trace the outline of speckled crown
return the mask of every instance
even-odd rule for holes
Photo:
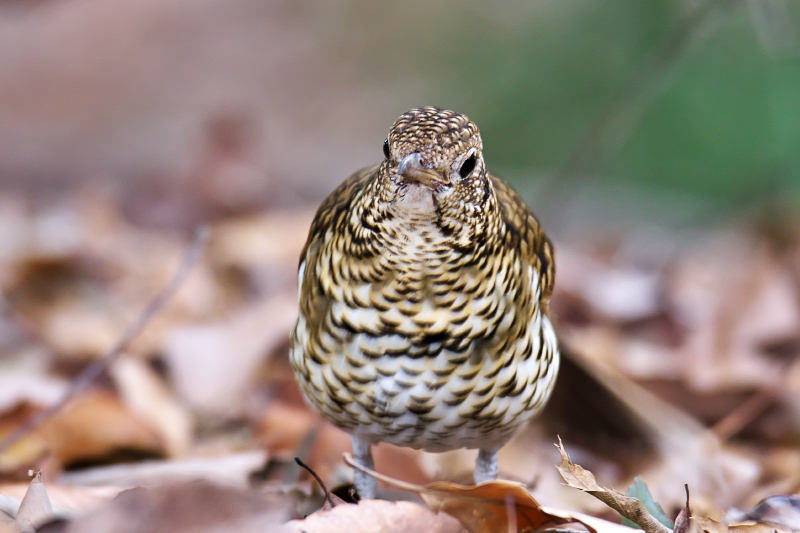
[[[482,148],[482,143],[478,127],[465,115],[452,111],[430,106],[419,108],[411,109],[399,117],[390,130],[388,138],[393,156],[398,160],[411,153],[418,152],[425,152],[435,159],[443,159],[444,152],[463,152],[472,147]]]

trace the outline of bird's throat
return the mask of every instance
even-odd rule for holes
[[[430,219],[432,223],[437,215],[436,203],[434,197],[434,191],[429,187],[421,184],[413,183],[408,183],[399,189],[394,201],[394,207],[398,214],[415,218],[421,221],[424,219]]]

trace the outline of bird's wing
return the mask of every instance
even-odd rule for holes
[[[523,260],[538,269],[542,288],[541,297],[542,302],[547,303],[552,293],[555,280],[555,264],[554,249],[551,243],[544,233],[537,219],[519,195],[504,180],[489,174],[493,186],[496,192],[500,207],[507,230],[506,237],[509,244],[518,250]]]
[[[301,265],[309,259],[309,251],[313,252],[325,238],[328,232],[333,231],[335,227],[343,222],[342,216],[349,211],[352,201],[356,195],[375,174],[379,168],[379,164],[357,171],[343,182],[326,198],[319,208],[311,225],[308,238],[300,256]]]

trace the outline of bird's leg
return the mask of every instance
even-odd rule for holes
[[[360,500],[374,499],[377,485],[377,480],[365,473],[355,469],[354,474],[354,483]],[[374,470],[374,465],[371,453],[371,445],[357,437],[353,435],[351,436],[355,462],[371,470]]]
[[[474,472],[474,480],[476,484],[486,481],[495,480],[498,472],[498,459],[497,452],[484,449],[480,449],[476,461]]]

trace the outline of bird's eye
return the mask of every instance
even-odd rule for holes
[[[389,159],[391,154],[390,153],[389,141],[386,139],[383,144],[383,152],[386,158]]]
[[[463,163],[459,171],[461,178],[466,178],[470,174],[471,174],[475,167],[476,163],[476,159],[475,155],[472,155]]]

